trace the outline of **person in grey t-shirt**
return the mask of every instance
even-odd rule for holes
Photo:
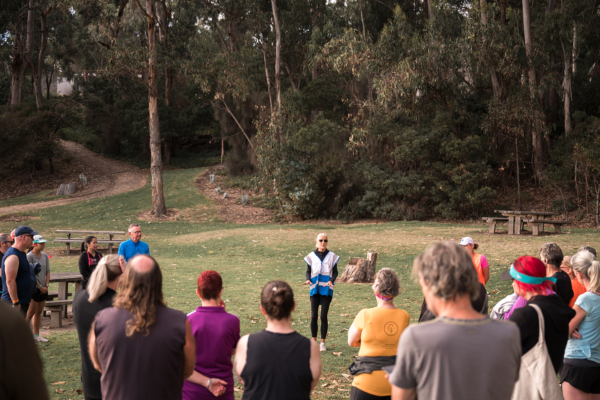
[[[389,378],[392,388],[392,400],[425,399],[466,400],[509,400],[519,376],[521,356],[520,334],[516,325],[510,322],[493,320],[472,309],[471,300],[478,296],[478,278],[469,255],[463,248],[453,242],[443,242],[432,245],[414,260],[413,271],[418,278],[428,307],[438,317],[434,320],[408,327],[400,337],[395,367]]]
[[[49,340],[39,335],[41,316],[45,306],[45,303],[48,297],[48,291],[50,275],[50,264],[48,255],[44,251],[46,241],[42,235],[35,235],[33,238],[33,249],[27,255],[27,259],[29,263],[34,264],[39,263],[41,267],[40,271],[36,275],[36,287],[32,295],[32,300],[26,316],[28,322],[32,321],[34,341],[44,343]]]

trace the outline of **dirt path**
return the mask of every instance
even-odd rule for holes
[[[110,196],[138,189],[145,185],[147,172],[141,170],[136,167],[124,162],[107,158],[89,150],[77,143],[61,140],[64,151],[72,157],[73,161],[81,165],[84,173],[88,176],[88,186],[78,191],[72,197],[36,203],[24,204],[4,207],[0,207],[0,215],[12,214],[39,209],[74,203],[100,197]]]

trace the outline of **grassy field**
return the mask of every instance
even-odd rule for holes
[[[292,316],[295,329],[310,338],[310,307],[307,287],[301,285],[305,278],[305,265],[301,259],[314,249],[314,240],[319,232],[328,232],[329,248],[340,256],[340,273],[351,256],[366,256],[367,251],[378,252],[377,268],[388,267],[395,269],[401,278],[403,291],[396,301],[397,305],[410,313],[412,323],[417,321],[422,300],[421,290],[410,276],[413,259],[431,243],[442,240],[458,240],[463,236],[472,236],[491,264],[491,277],[488,287],[491,306],[511,292],[510,283],[499,281],[499,275],[516,257],[527,254],[538,256],[541,245],[549,241],[556,241],[568,256],[583,244],[598,246],[598,230],[565,229],[563,235],[538,237],[510,237],[506,235],[488,235],[486,225],[445,224],[422,222],[395,222],[375,224],[329,225],[324,223],[277,225],[246,225],[224,224],[217,219],[215,205],[197,193],[192,181],[203,169],[168,171],[164,176],[167,207],[182,210],[178,221],[153,223],[136,220],[135,214],[151,207],[149,186],[126,194],[32,212],[29,225],[49,238],[48,251],[62,250],[65,246],[52,243],[55,229],[125,230],[132,221],[140,222],[143,232],[143,240],[149,243],[152,255],[158,260],[164,275],[164,293],[170,307],[189,313],[200,304],[195,292],[195,280],[202,270],[213,269],[221,273],[225,282],[224,297],[228,311],[240,317],[242,335],[265,328],[265,322],[258,308],[260,289],[268,280],[281,279],[291,283],[296,295],[297,309]],[[343,376],[358,350],[346,345],[347,330],[360,309],[377,305],[369,284],[337,284],[330,312],[328,351],[323,354],[323,377],[312,397],[318,399],[340,399],[349,397],[350,380]],[[76,332],[49,334],[50,342],[39,346],[44,365],[48,389],[53,399],[82,399],[80,377],[80,358]],[[51,263],[52,272],[77,271],[77,255],[52,257]],[[0,233],[14,229],[14,223],[0,222]]]
[[[29,195],[15,198],[0,200],[0,207],[34,203],[60,199],[69,196],[53,196],[52,194],[56,190],[49,190]]]

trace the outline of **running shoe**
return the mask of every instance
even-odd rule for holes
[[[319,347],[321,352],[322,352],[326,351],[326,347],[324,342],[322,342],[320,343],[320,347]]]
[[[34,338],[35,341],[40,343],[44,343],[48,342],[48,339],[45,338],[41,336],[38,336]]]

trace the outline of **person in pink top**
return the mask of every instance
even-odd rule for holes
[[[194,372],[184,383],[182,391],[182,400],[206,400],[218,397],[227,400],[234,400],[234,388],[232,356],[240,337],[240,322],[238,317],[226,312],[224,303],[221,298],[223,290],[223,284],[221,276],[215,271],[203,271],[199,276],[197,282],[197,294],[203,304],[187,316],[196,344],[196,359]]]
[[[478,249],[478,244],[470,237],[465,237],[460,240],[460,245],[464,247],[471,257],[474,266],[477,272],[478,280],[485,286],[488,281],[490,277],[489,264],[485,256],[474,251]]]

